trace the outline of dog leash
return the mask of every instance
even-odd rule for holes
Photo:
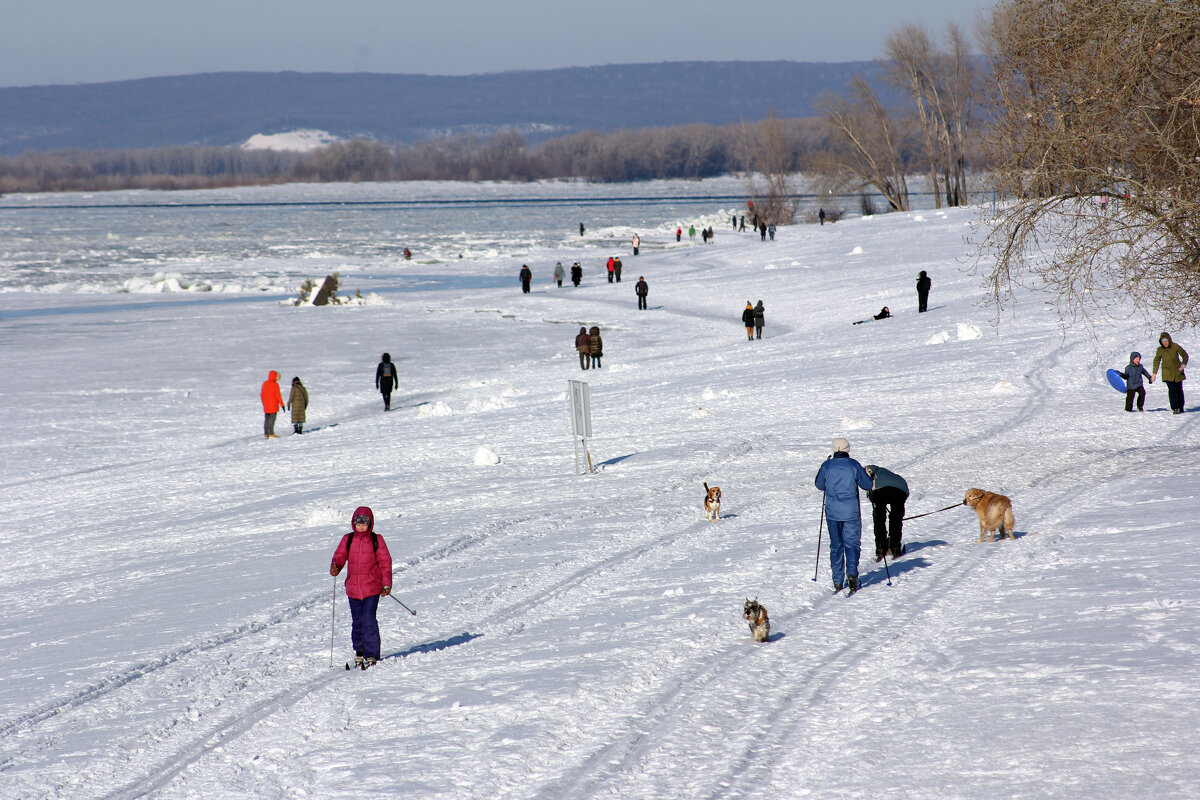
[[[922,514],[904,517],[902,521],[906,521],[946,511],[966,504],[966,500],[939,510]]]

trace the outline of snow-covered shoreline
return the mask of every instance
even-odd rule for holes
[[[1200,791],[1191,745],[1200,717],[1200,647],[1193,618],[1200,592],[1193,518],[1200,486],[1198,414],[1170,415],[1157,382],[1142,414],[1126,414],[1102,375],[1137,349],[1151,357],[1156,333],[1136,320],[1106,323],[1092,339],[1059,325],[1041,296],[1022,294],[998,326],[975,277],[962,270],[974,210],[957,208],[781,229],[776,242],[718,231],[716,242],[623,253],[625,282],[609,285],[594,268],[579,289],[551,287],[546,259],[535,263],[534,293],[523,297],[508,258],[443,270],[511,278],[511,286],[411,285],[376,304],[317,309],[282,306],[278,298],[0,293],[3,490],[0,685],[0,797],[79,797],[772,798],[858,794],[875,797],[1191,797]],[[909,553],[884,569],[864,557],[864,589],[850,599],[830,595],[827,563],[815,564],[820,496],[811,482],[835,435],[850,438],[852,456],[903,473],[912,488],[908,514],[946,507],[975,485],[1013,497],[1018,539],[980,545],[972,512],[960,508],[905,524]],[[362,675],[330,669],[330,556],[356,505],[370,504],[396,561],[396,593],[418,616],[381,606],[385,660]],[[263,441],[257,390],[269,369],[302,377],[311,395],[306,434]],[[588,380],[595,412],[594,476],[574,476],[565,380]],[[570,340],[581,324],[604,330],[604,369],[581,373]],[[755,595],[771,611],[774,641],[755,646],[738,612]],[[371,380],[383,350],[398,362],[402,382],[387,415]],[[764,339],[747,343],[738,317],[746,299],[767,306]],[[723,521],[703,521],[701,481],[724,488]],[[338,589],[334,663],[348,656],[347,611]],[[915,278],[923,268],[934,278],[929,313],[916,315]],[[650,310],[637,311],[632,285],[646,275]],[[403,276],[376,269],[371,284],[386,290]],[[851,326],[888,304],[896,318]],[[1196,331],[1174,331],[1184,347],[1200,348]],[[481,446],[497,454],[498,464],[476,464]],[[564,264],[590,251],[562,247]]]

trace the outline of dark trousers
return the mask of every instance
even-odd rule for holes
[[[646,296],[638,295],[638,306],[639,310],[647,310],[647,300]]]
[[[590,356],[591,360],[591,366],[598,369],[601,368],[601,355],[593,354]]]
[[[614,274],[613,270],[609,270],[608,273],[608,282],[613,283],[614,281]]]
[[[389,381],[385,386],[381,386],[381,392],[385,405],[385,411],[390,409],[390,399],[391,401],[392,388]]]
[[[522,281],[522,289],[523,293],[530,293],[530,281]]]
[[[923,292],[919,291],[918,296],[919,301],[918,308],[919,313],[927,311],[928,290]]]
[[[756,337],[757,339],[761,339],[761,337],[763,326],[756,323],[755,327]]]
[[[352,598],[348,598],[352,617],[351,636],[353,646],[356,654],[360,654],[367,658],[380,658],[381,643],[376,614],[380,596],[376,595],[359,600]]]
[[[1170,406],[1173,410],[1177,410],[1182,411],[1184,407],[1184,393],[1181,381],[1168,381],[1164,379],[1164,383],[1166,383],[1168,391]]]
[[[1127,389],[1126,394],[1125,409],[1128,413],[1133,411],[1134,398],[1137,397],[1137,409],[1140,411],[1144,410],[1144,405],[1146,394],[1144,387],[1138,385],[1138,387]]]
[[[900,553],[902,534],[902,523],[905,512],[905,502],[908,496],[896,487],[885,487],[872,491],[874,535],[877,553],[890,549],[894,555]]]
[[[277,415],[277,411],[276,413],[271,413],[265,414],[264,423],[264,435],[269,436],[274,434],[274,427]]]
[[[589,354],[584,352],[579,352],[580,363],[581,369],[585,370],[589,369],[590,362],[590,358]]]
[[[560,278],[556,279],[556,280],[558,288],[562,288],[562,280],[563,279]]]

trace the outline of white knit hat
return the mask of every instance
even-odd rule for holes
[[[850,444],[848,440],[844,438],[838,437],[833,440],[832,444],[834,452],[844,452],[848,453],[850,448]]]

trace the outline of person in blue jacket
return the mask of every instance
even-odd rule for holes
[[[848,584],[851,594],[858,590],[858,566],[861,548],[861,519],[858,489],[868,490],[872,488],[872,481],[860,463],[849,456],[849,441],[840,437],[833,440],[833,455],[822,464],[815,478],[816,488],[824,492],[824,508],[830,542],[830,560],[835,593]]]

